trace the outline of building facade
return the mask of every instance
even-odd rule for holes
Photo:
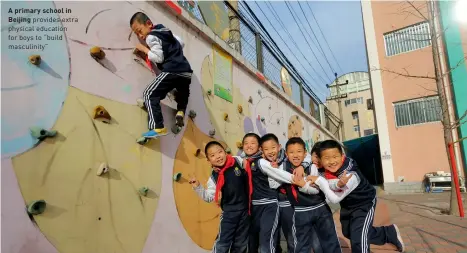
[[[428,20],[430,16],[428,12],[430,2],[417,2],[412,7],[409,3],[373,1],[361,1],[368,60],[376,120],[381,151],[383,174],[386,191],[419,191],[423,189],[421,183],[426,173],[438,171],[444,171],[449,172],[449,166],[441,120],[442,113],[435,78],[434,63],[430,37],[432,29]],[[462,167],[461,151],[457,145],[456,150],[458,166]],[[456,128],[454,137],[458,138]]]
[[[330,95],[327,99],[326,104],[330,111],[335,115],[342,118],[344,124],[342,130],[344,132],[343,141],[370,135],[375,133],[375,126],[374,113],[371,108],[372,98],[370,87],[369,74],[366,72],[359,71],[345,74],[337,78],[339,84],[339,96],[337,90],[336,81],[329,85]],[[340,106],[343,115],[339,115],[339,106],[338,99],[341,100]],[[347,80],[349,84],[345,84]]]

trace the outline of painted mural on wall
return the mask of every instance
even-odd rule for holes
[[[214,84],[214,89],[215,95],[220,97],[229,102],[232,102],[232,57],[228,54],[224,52],[224,51],[213,45],[213,56],[214,76],[213,80]]]
[[[57,33],[62,39],[48,41],[44,51],[8,51],[8,35],[29,36],[29,33],[17,32],[18,24],[2,24],[2,60],[12,63],[3,66],[2,85],[2,197],[2,201],[8,201],[8,205],[2,206],[2,226],[12,232],[2,236],[2,249],[12,253],[33,252],[42,253],[105,252],[207,252],[211,249],[217,230],[220,210],[216,205],[202,202],[187,183],[188,174],[195,173],[199,179],[206,180],[210,171],[202,150],[207,142],[214,139],[220,140],[234,155],[242,152],[238,145],[245,133],[254,132],[263,135],[270,132],[276,134],[283,145],[292,136],[302,137],[308,145],[328,136],[285,103],[279,96],[263,86],[256,78],[230,59],[231,69],[230,100],[215,94],[215,58],[211,44],[199,37],[183,23],[161,8],[161,3],[142,2],[2,2],[2,8],[22,9],[71,9],[72,13],[55,14],[50,16],[65,18],[72,16],[80,21],[54,25],[68,29]],[[188,110],[197,113],[192,117],[186,117],[183,132],[169,135],[144,145],[136,143],[137,137],[146,130],[147,112],[136,106],[136,99],[140,97],[146,85],[156,77],[132,52],[138,40],[131,32],[128,22],[133,13],[141,10],[158,23],[162,23],[185,41],[184,52],[194,71]],[[169,125],[173,123],[174,102],[168,97],[161,103],[165,121]],[[35,126],[57,134],[36,138],[29,128]],[[43,201],[47,204],[41,212],[28,214],[27,209]],[[90,56],[94,47],[98,47],[106,55],[101,59]],[[27,61],[32,54],[40,55],[42,61],[36,65]],[[103,122],[96,108],[103,108],[107,119]],[[39,25],[51,26],[50,22]]]
[[[281,69],[281,84],[284,92],[291,98],[292,96],[292,92],[291,81],[290,76],[287,70],[283,66]]]

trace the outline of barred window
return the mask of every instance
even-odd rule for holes
[[[420,124],[431,122],[440,121],[441,119],[441,108],[438,96],[432,96],[428,97],[410,100],[402,102],[394,103],[395,118],[396,126],[397,127]]]
[[[384,34],[384,42],[385,46],[386,56],[392,56],[403,53],[420,49],[431,45],[430,27],[428,22],[423,22],[404,28]]]

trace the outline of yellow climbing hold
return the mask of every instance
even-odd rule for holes
[[[223,114],[224,121],[227,121],[228,119],[228,114],[226,113]]]
[[[90,53],[93,58],[97,60],[97,59],[101,60],[105,58],[105,52],[99,47],[95,46],[90,49]]]
[[[34,65],[39,66],[41,62],[41,58],[40,55],[33,55],[29,56],[29,62]]]

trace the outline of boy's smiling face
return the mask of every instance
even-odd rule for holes
[[[341,167],[343,163],[343,156],[339,149],[337,148],[329,148],[331,149],[326,149],[321,151],[321,156],[320,160],[321,164],[326,170],[331,172],[334,173],[341,168]]]
[[[247,156],[251,156],[257,153],[259,149],[259,144],[257,138],[253,137],[246,137],[243,142],[243,150]]]
[[[303,161],[304,160],[306,155],[306,151],[302,144],[298,143],[294,143],[296,144],[291,144],[287,146],[286,152],[288,160],[292,163],[292,165],[296,167],[300,166]]]
[[[271,162],[275,162],[277,159],[279,152],[281,148],[281,145],[274,140],[268,140],[263,143],[261,147],[264,155],[267,160]]]
[[[149,20],[147,20],[145,24],[142,24],[137,21],[133,22],[133,23],[131,26],[131,28],[136,35],[142,40],[144,41],[151,30],[153,25],[151,21]]]
[[[217,167],[222,167],[225,165],[226,161],[226,153],[223,147],[218,145],[212,145],[207,149],[207,153],[206,155],[208,160],[211,164],[212,166]]]

